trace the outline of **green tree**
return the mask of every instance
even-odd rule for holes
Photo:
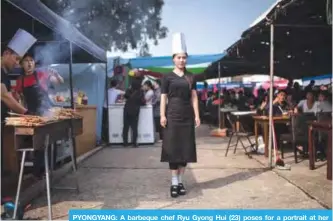
[[[117,50],[126,51],[131,48],[134,49],[140,49],[140,54],[149,55],[149,48],[148,43],[153,42],[156,46],[159,40],[166,37],[168,29],[161,24],[161,11],[164,4],[164,0],[40,0],[49,8],[73,24],[84,34],[102,48],[109,50]]]

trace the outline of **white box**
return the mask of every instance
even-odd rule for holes
[[[140,110],[138,126],[138,138],[137,142],[140,144],[150,144],[155,142],[155,130],[154,125],[153,110],[151,105],[141,106]],[[123,142],[122,134],[123,126],[123,118],[124,104],[115,104],[109,106],[108,110],[109,116],[109,143],[116,144],[122,144]],[[132,133],[131,129],[129,131],[128,140],[129,144],[132,140]]]

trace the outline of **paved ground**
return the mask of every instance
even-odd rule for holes
[[[198,163],[189,165],[185,178],[189,195],[175,199],[169,197],[170,175],[167,169],[167,165],[159,162],[161,144],[141,147],[137,149],[117,147],[111,147],[105,148],[81,164],[78,173],[78,177],[80,185],[80,193],[57,190],[53,192],[53,213],[54,219],[67,219],[67,213],[70,208],[175,208],[317,208],[331,207],[331,197],[332,193],[331,182],[326,180],[323,171],[325,166],[314,171],[309,171],[303,162],[290,171],[270,171],[265,169],[263,163],[265,159],[261,155],[250,159],[239,149],[235,155],[231,152],[228,157],[224,157],[227,139],[208,137],[208,129],[203,125],[198,131],[197,135]],[[26,213],[29,218],[47,218],[46,199],[43,195],[33,205],[33,209]],[[72,184],[74,177],[70,174],[63,179],[61,183]]]

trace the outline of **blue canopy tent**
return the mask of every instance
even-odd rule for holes
[[[322,85],[326,85],[332,83],[332,74],[326,74],[328,75],[323,75],[319,76],[311,77],[302,78],[302,80],[303,86],[304,86],[310,83],[311,80],[314,80],[315,81],[315,85],[319,86]]]
[[[172,66],[173,64],[172,60],[172,56],[161,56],[159,57],[141,57],[137,58],[129,59],[129,63],[132,69],[133,68],[142,68],[155,67]],[[187,59],[187,65],[195,65],[205,63],[211,63],[215,61],[219,60],[225,56],[227,54],[223,53],[220,53],[222,54],[201,55],[190,55]]]

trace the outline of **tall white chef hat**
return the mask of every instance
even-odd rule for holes
[[[19,29],[15,34],[11,40],[8,45],[8,48],[12,49],[15,52],[20,56],[23,57],[24,55],[37,40],[36,38],[29,33],[22,29]]]
[[[172,54],[187,53],[187,49],[186,45],[185,36],[183,33],[175,33],[173,34],[172,45]]]

